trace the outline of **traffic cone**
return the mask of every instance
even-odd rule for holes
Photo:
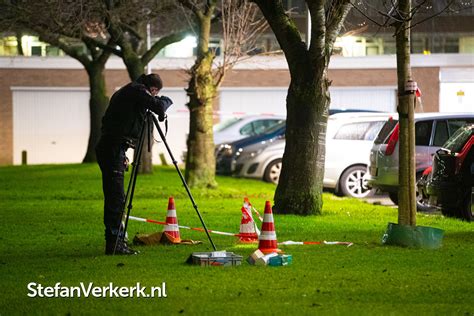
[[[258,240],[258,235],[252,215],[251,205],[247,197],[245,197],[243,205],[241,209],[242,213],[239,236],[239,241],[243,243],[256,243]]]
[[[272,210],[271,206],[270,201],[266,201],[263,221],[262,226],[261,233],[259,237],[259,242],[258,249],[265,254],[276,252],[281,252],[281,250],[277,248],[277,239],[274,224]]]
[[[169,199],[167,215],[166,220],[166,224],[164,228],[164,233],[168,238],[168,239],[174,243],[180,243],[181,241],[177,218],[175,204],[174,199],[175,198],[171,197]]]

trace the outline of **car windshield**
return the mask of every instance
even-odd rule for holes
[[[384,125],[378,134],[375,140],[374,139],[374,144],[381,144],[385,142],[386,141],[398,122],[399,121],[392,118],[390,118]]]
[[[447,141],[442,147],[446,149],[447,149],[453,153],[458,152],[460,152],[465,144],[472,135],[474,135],[474,124],[471,124],[457,130]]]
[[[214,126],[214,132],[219,132],[241,121],[243,119],[241,118],[230,118],[230,119],[223,121],[219,123]]]

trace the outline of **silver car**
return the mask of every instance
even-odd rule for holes
[[[356,197],[365,197],[373,192],[366,187],[366,174],[370,150],[374,139],[390,114],[386,113],[342,113],[329,116],[326,143],[326,153],[324,183],[324,187],[334,189],[342,195]],[[269,182],[278,183],[281,169],[281,161],[285,147],[285,139],[281,138],[262,142],[238,149],[232,163],[233,173],[238,176],[262,179]]]
[[[231,142],[248,137],[263,134],[267,129],[286,120],[284,116],[268,115],[252,115],[254,116],[237,117],[226,120],[218,124],[214,128],[214,143],[218,144]]]
[[[416,157],[416,166],[417,178],[420,177],[423,171],[432,164],[432,158],[434,154],[456,130],[465,124],[474,122],[474,113],[415,113],[415,135]],[[375,140],[370,153],[370,161],[368,181],[369,187],[375,188],[384,192],[388,192],[391,200],[398,205],[398,175],[399,159],[398,150],[399,146],[398,137],[398,116],[395,115],[388,120],[380,131]]]

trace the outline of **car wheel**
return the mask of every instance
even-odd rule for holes
[[[396,205],[398,205],[398,192],[389,192],[388,194],[391,201]]]
[[[428,201],[428,197],[423,191],[423,189],[426,183],[428,175],[420,175],[415,187],[416,193],[416,202],[417,212],[422,212],[429,213],[437,211],[435,210],[437,209],[432,206],[431,206],[427,203]]]
[[[264,180],[271,183],[278,184],[279,179],[281,171],[282,161],[281,159],[277,159],[273,161],[266,167],[264,174]]]
[[[342,195],[351,197],[360,198],[370,196],[374,194],[374,190],[369,189],[367,185],[367,180],[365,176],[367,172],[367,167],[361,166],[354,166],[347,169],[342,175],[339,181],[339,185],[340,191]]]
[[[427,204],[427,198],[425,198],[417,189],[416,196],[416,204],[417,212],[430,213],[435,212],[436,210],[436,208]]]

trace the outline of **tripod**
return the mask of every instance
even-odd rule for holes
[[[125,205],[127,205],[127,213],[125,219],[125,223],[120,223],[118,232],[117,241],[114,248],[114,255],[120,239],[123,241],[127,230],[128,222],[131,210],[134,207],[132,203],[134,195],[139,166],[144,144],[145,135],[146,131],[150,135],[153,128],[152,124],[156,127],[172,161],[193,206],[198,216],[210,242],[214,250],[217,250],[215,245],[210,235],[205,223],[188,186],[181,172],[178,167],[177,163],[167,142],[166,137],[161,129],[157,119],[150,110],[146,110],[145,117],[141,129],[138,143],[136,147],[132,164],[132,170],[126,193],[124,207],[122,211],[121,218],[123,219],[125,212]],[[149,136],[148,141],[148,151],[151,151],[151,141]]]

